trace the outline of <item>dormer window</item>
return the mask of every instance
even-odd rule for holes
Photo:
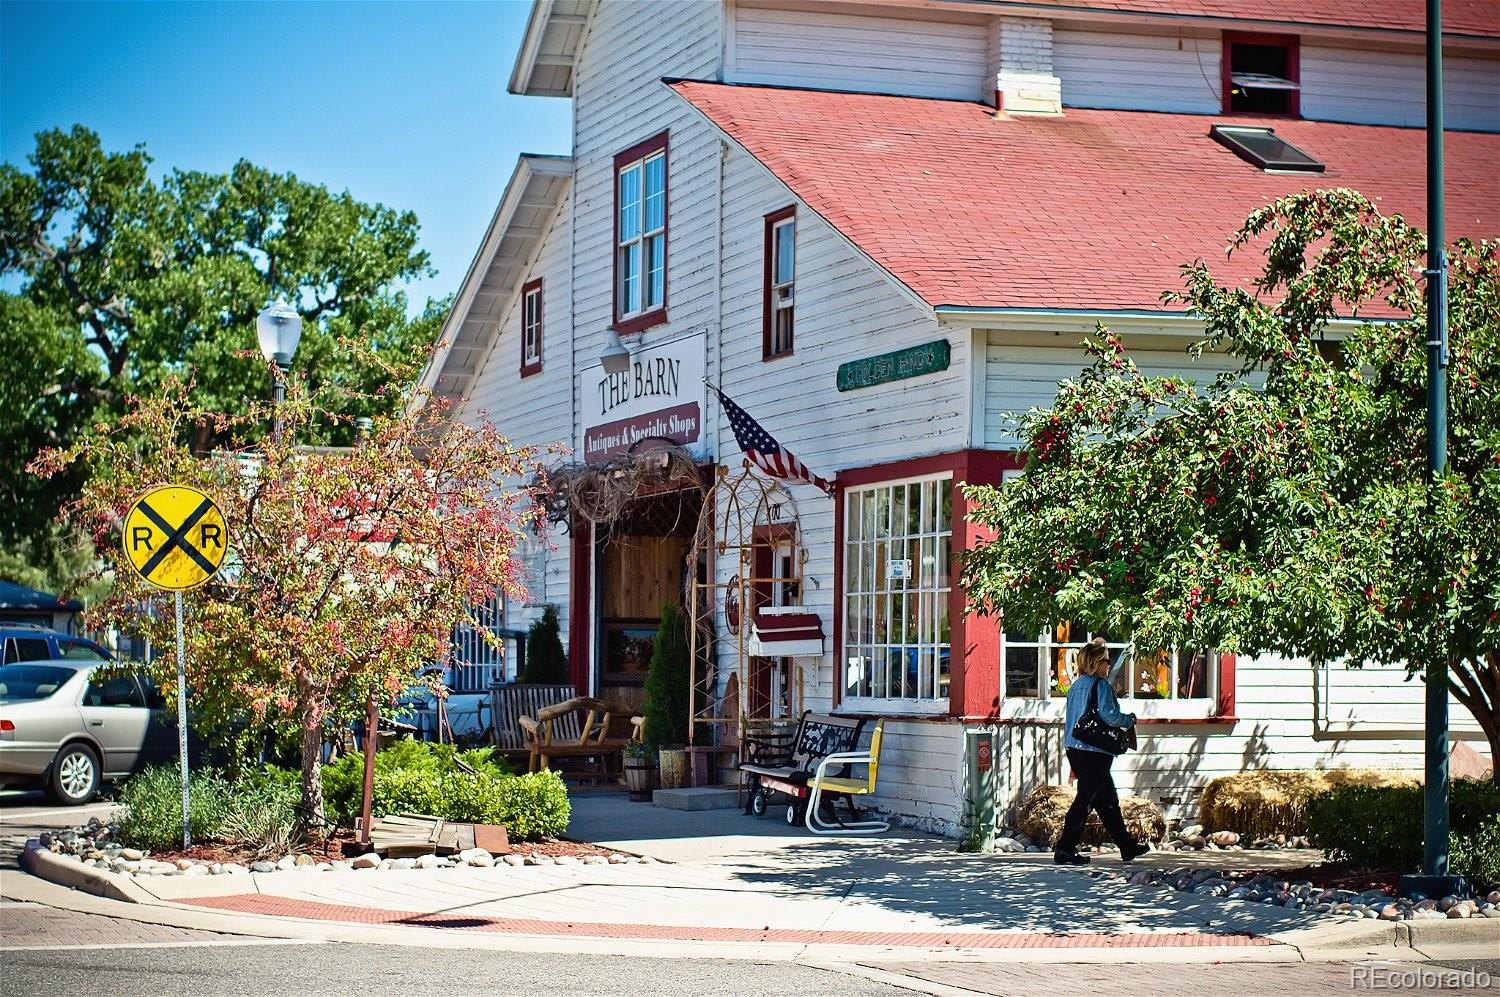
[[[1225,32],[1223,51],[1223,111],[1227,114],[1271,115],[1295,117],[1300,115],[1300,93],[1299,40],[1297,36]]]

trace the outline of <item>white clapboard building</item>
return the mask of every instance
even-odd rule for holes
[[[536,0],[509,82],[511,92],[572,101],[573,155],[522,156],[458,295],[422,385],[463,420],[491,419],[517,443],[566,446],[581,466],[670,442],[704,466],[740,468],[743,456],[712,382],[833,488],[791,483],[797,513],[785,539],[807,555],[793,601],[815,617],[823,654],[795,658],[797,707],[888,718],[877,805],[906,822],[957,833],[968,798],[965,731],[996,730],[994,765],[1002,811],[1038,782],[1064,780],[1059,671],[1088,634],[1064,623],[1046,634],[1004,634],[994,620],[968,615],[946,556],[977,541],[956,482],[998,482],[1019,465],[1016,413],[1051,401],[1056,383],[1084,365],[1079,341],[1100,319],[1122,333],[1143,369],[1209,379],[1228,363],[1183,351],[1201,328],[1159,297],[1180,284],[1179,266],[1202,255],[1237,280],[1257,269],[1251,255],[1222,264],[1227,237],[1251,210],[1293,190],[1347,185],[1421,226],[1425,219],[1422,6],[1419,0],[1274,2],[1266,0],[884,0],[855,4],[794,0]],[[1126,708],[1142,716],[1143,750],[1122,760],[1121,783],[1182,813],[1208,778],[1251,768],[1421,767],[1421,688],[1397,668],[1315,667],[1306,661],[1181,653],[1127,678]],[[558,606],[578,688],[636,702],[660,601],[683,598],[694,512],[656,496],[604,536],[583,519],[561,524],[533,553],[530,607],[507,613],[507,625],[522,627],[543,602]],[[1445,2],[1449,236],[1500,236],[1500,2]],[[617,341],[632,362],[626,375],[606,375],[600,359]],[[1477,739],[1477,725],[1453,703],[1456,735]]]

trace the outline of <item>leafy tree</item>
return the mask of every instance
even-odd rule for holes
[[[118,418],[131,395],[158,393],[167,379],[190,372],[204,410],[243,415],[251,400],[270,395],[271,376],[256,349],[255,316],[271,298],[290,300],[305,318],[304,339],[294,361],[319,409],[351,417],[393,412],[440,320],[444,306],[434,305],[413,321],[397,284],[429,272],[427,253],[419,249],[417,218],[241,161],[224,174],[174,170],[154,179],[144,147],[108,153],[95,132],[76,126],[37,134],[29,170],[0,163],[0,275],[14,291],[0,292],[0,432],[9,444],[0,450],[0,498],[13,513],[0,522],[0,544],[15,548],[24,540],[47,545],[49,524],[62,502],[77,492],[87,471],[81,464],[45,481],[22,473],[27,462],[43,446],[69,446],[95,421]],[[352,438],[349,421],[320,417],[304,428],[304,442],[348,443]],[[220,443],[214,422],[208,420],[179,429],[198,450]]]
[[[66,450],[47,451],[34,465],[41,474],[60,474],[81,463],[89,473],[80,497],[65,508],[68,523],[90,534],[115,582],[107,599],[89,608],[90,621],[146,636],[166,648],[174,645],[171,599],[139,581],[125,561],[119,534],[125,509],[149,486],[167,481],[195,485],[216,499],[228,524],[230,559],[215,580],[188,595],[186,625],[190,695],[196,714],[219,731],[248,723],[296,733],[300,739],[302,801],[305,818],[316,831],[324,811],[319,749],[326,735],[362,713],[372,690],[389,705],[430,662],[445,660],[453,629],[499,588],[508,597],[522,597],[520,560],[514,556],[520,531],[532,527],[538,512],[524,493],[497,492],[497,481],[520,479],[536,471],[533,451],[512,447],[492,426],[449,422],[437,403],[415,412],[376,417],[371,434],[353,448],[306,448],[292,444],[315,422],[334,417],[311,406],[299,380],[290,387],[284,439],[248,440],[268,412],[258,405],[243,419],[217,415],[200,408],[189,384],[168,379],[158,393],[136,400],[122,418]],[[187,428],[209,421],[222,446],[201,457],[183,443]],[[175,661],[167,655],[157,661],[164,690],[174,690]]]
[[[564,684],[570,681],[567,660],[560,637],[560,624],[556,607],[549,603],[540,618],[533,622],[527,633],[525,666],[521,678],[523,683],[550,684]]]
[[[689,724],[690,647],[686,627],[686,618],[679,606],[664,602],[645,686],[644,741],[653,748],[683,744],[687,740]]]
[[[1167,297],[1187,303],[1206,324],[1206,338],[1191,350],[1221,349],[1241,362],[1241,370],[1200,386],[1182,377],[1146,377],[1135,367],[1120,337],[1102,328],[1086,345],[1093,362],[1078,378],[1060,383],[1053,407],[1030,412],[1023,421],[1028,461],[1023,475],[1002,488],[974,488],[975,518],[996,532],[964,562],[964,582],[975,601],[1006,616],[1006,627],[1031,632],[1063,618],[1134,638],[1142,648],[1213,647],[1250,654],[1273,652],[1329,661],[1403,663],[1413,674],[1446,662],[1451,692],[1477,719],[1500,766],[1500,354],[1500,272],[1496,243],[1459,242],[1452,247],[1449,471],[1433,488],[1425,483],[1426,308],[1421,282],[1424,235],[1351,190],[1295,194],[1253,214],[1231,242],[1231,253],[1263,241],[1266,265],[1253,290],[1218,285],[1203,260],[1184,268],[1187,290]],[[1366,316],[1338,340],[1328,338],[1329,322],[1341,314]]]

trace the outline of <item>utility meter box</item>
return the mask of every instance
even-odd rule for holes
[[[996,832],[997,761],[996,756],[996,732],[994,727],[978,727],[965,729],[966,792],[965,813],[965,842],[979,852],[994,852]]]

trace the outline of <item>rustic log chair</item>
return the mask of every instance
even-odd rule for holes
[[[522,716],[535,716],[544,708],[565,702],[577,696],[577,690],[570,684],[537,684],[514,683],[495,687],[491,692],[492,727],[496,749],[507,758],[519,761],[519,757],[529,753],[526,735],[520,723]],[[579,719],[575,713],[558,719],[554,725],[553,737],[564,741],[577,739],[579,735]]]
[[[529,753],[529,771],[551,768],[551,760],[559,758],[580,758],[591,761],[587,772],[596,782],[606,775],[608,758],[621,752],[626,745],[640,740],[644,720],[629,707],[589,697],[575,697],[538,710],[535,717],[522,716],[519,721]],[[584,715],[577,737],[567,737],[560,726],[565,719],[581,711]]]

